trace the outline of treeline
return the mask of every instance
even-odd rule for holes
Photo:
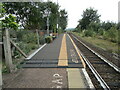
[[[53,30],[51,31],[55,33],[60,32],[64,32],[64,31],[66,28],[67,24],[67,20],[68,16],[66,10],[64,9],[61,10],[59,5],[50,1],[48,2],[6,2],[0,3],[0,7],[2,7],[2,9],[0,11],[0,29],[1,29],[0,33],[0,37],[1,41],[3,41],[3,37],[5,34],[5,32],[3,32],[7,29],[11,29],[9,31],[11,40],[13,40],[22,51],[27,54],[32,50],[33,50],[39,47],[38,43],[38,41],[40,45],[45,43],[45,41],[46,35],[40,35],[38,34],[40,30],[44,31],[45,33],[47,30],[47,24],[48,24],[47,20],[49,17],[49,30]],[[13,58],[18,58],[22,56],[13,46],[12,48],[12,54]],[[38,32],[36,31],[38,30]],[[36,33],[37,32],[37,35]]]
[[[118,43],[120,44],[120,23],[116,23],[108,21],[106,22],[99,21],[101,20],[99,19],[101,15],[98,14],[97,10],[94,10],[93,8],[90,8],[86,9],[84,12],[83,10],[82,19],[79,20],[79,24],[77,26],[74,31],[77,32],[82,33],[82,36],[93,37],[97,37],[101,39],[105,39],[113,42]]]
[[[58,25],[61,30],[65,30],[65,29],[67,25],[67,12],[64,10],[66,9],[60,10],[60,6],[57,4],[50,1],[48,2],[7,2],[3,3],[3,7],[6,12],[5,13],[6,15],[11,14],[15,16],[16,18],[16,22],[20,24],[20,27],[24,27],[24,29],[34,30],[37,29],[42,30],[46,30],[47,28],[47,17],[49,17],[49,29],[52,30],[54,31],[52,32],[56,32],[57,28],[57,23]]]

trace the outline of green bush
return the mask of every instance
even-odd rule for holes
[[[105,29],[101,28],[99,29],[98,30],[98,35],[104,35],[105,31]]]
[[[45,37],[44,36],[40,36],[39,40],[40,38],[40,44],[44,44],[45,42]]]
[[[17,45],[23,52],[27,54],[32,50],[37,48],[37,40],[38,42],[37,37],[35,32],[32,32],[28,30],[18,30],[16,31],[10,31],[11,38],[14,38],[12,37],[16,38],[16,40],[12,40],[16,43],[17,43]],[[19,51],[15,49],[14,51],[13,49],[13,58],[20,58],[22,56]],[[44,36],[40,36],[42,37],[39,37],[40,41],[40,44],[44,44],[45,42]]]
[[[3,61],[2,63],[2,73],[9,73],[9,70]]]
[[[116,43],[120,44],[120,31],[118,29],[116,32],[115,41]]]
[[[91,29],[89,30],[85,30],[84,32],[84,36],[89,37],[93,37],[97,34]]]
[[[52,36],[47,36],[45,39],[46,44],[47,43],[51,43],[53,40]]]
[[[37,37],[35,33],[26,33],[28,34],[24,34],[22,38],[22,41],[26,43],[37,43]]]
[[[117,41],[116,38],[117,34],[117,30],[113,27],[111,27],[108,31],[108,36],[109,40],[113,41],[111,42],[116,42]]]
[[[16,32],[17,38],[18,41],[22,41],[23,40],[23,36],[27,34],[27,30],[19,30]]]
[[[107,39],[108,40],[116,43],[119,42],[119,37],[118,32],[119,32],[115,27],[111,27],[107,32],[106,30],[104,34],[103,35],[104,39]]]
[[[36,49],[37,47],[37,45],[33,43],[29,43],[29,44],[22,42],[21,41],[18,45],[18,48],[19,46],[21,50],[26,54],[27,54],[32,50]],[[22,56],[19,51],[15,49],[14,52],[13,58],[20,58]]]

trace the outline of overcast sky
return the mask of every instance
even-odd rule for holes
[[[102,15],[101,16],[100,18],[102,21],[106,21],[110,20],[108,21],[118,22],[118,3],[120,0],[58,0],[58,2],[61,7],[61,9],[65,9],[68,13],[68,24],[67,28],[75,28],[77,26],[78,22],[78,20],[82,18],[81,16],[83,12],[83,10],[85,10],[87,8],[92,7],[97,10],[98,10],[98,14]],[[56,0],[52,0],[50,1],[57,2],[57,0]]]

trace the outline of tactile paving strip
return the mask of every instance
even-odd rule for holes
[[[83,66],[81,62],[79,61],[81,60],[76,60],[79,62],[76,63],[71,60],[73,59],[68,59],[68,66],[58,66],[58,61],[60,60],[56,59],[50,59],[52,60],[43,59],[38,59],[40,60],[36,59],[31,60],[33,59],[25,61],[24,65],[23,63],[22,66],[24,68],[82,68]],[[64,61],[64,60],[63,59],[63,61]]]

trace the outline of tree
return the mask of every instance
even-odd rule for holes
[[[58,18],[59,14],[58,16],[59,12],[59,5],[56,4],[51,2],[47,2],[49,3],[46,5],[50,5],[48,6],[50,9],[50,14],[49,19],[50,17],[50,24],[49,22],[50,26],[50,30],[53,30],[53,32],[57,32],[57,26],[58,20],[57,22]]]
[[[120,21],[117,25],[117,29],[120,30]]]
[[[0,15],[1,20],[0,21],[1,25],[1,29],[5,30],[5,28],[9,28],[7,29],[12,28],[16,30],[18,27],[19,26],[17,22],[16,21],[16,17],[11,14],[10,13],[7,17],[6,13],[6,9],[5,11],[4,6],[5,5],[1,4],[1,7],[3,7]]]
[[[47,17],[49,17],[49,21],[50,27],[49,25],[50,30],[54,30],[55,31],[57,27],[56,28],[57,24],[57,19],[60,13],[59,10],[59,5],[57,5],[57,4],[50,1],[48,2],[7,2],[3,3],[7,14],[13,14],[17,16],[17,22],[21,23],[24,28],[29,29],[39,29],[46,30],[46,24],[47,18],[46,13],[47,11],[51,14]],[[63,27],[65,28],[67,22],[63,22],[62,20],[65,20],[64,17],[64,14],[62,14],[63,16],[60,17],[60,23],[58,24],[61,24],[61,22],[65,24],[65,27],[64,25],[60,25],[63,29]],[[62,12],[66,14],[66,12],[64,11]]]
[[[107,22],[103,22],[101,26],[103,29],[108,30],[114,25],[110,22],[108,20]]]
[[[2,20],[2,29],[9,28],[7,29],[12,28],[15,30],[18,28],[18,24],[14,21],[16,20],[14,16],[10,14],[8,17],[4,17],[6,18]]]
[[[88,27],[89,29],[93,29],[93,31],[98,32],[98,30],[100,27],[100,23],[96,22],[98,23],[94,22],[91,22]]]
[[[12,14],[16,15],[17,19],[17,23],[21,23],[24,28],[28,19],[28,16],[30,12],[31,6],[30,8],[31,4],[30,6],[31,3],[29,2],[23,3],[25,2],[7,2],[3,3],[4,7],[3,5],[4,10],[5,8],[6,14]]]
[[[66,29],[67,25],[67,20],[68,16],[66,11],[64,10],[66,9],[64,9],[60,11],[59,23],[59,27],[64,31]]]
[[[79,20],[79,24],[81,27],[81,29],[87,29],[89,25],[91,22],[93,23],[97,23],[101,20],[99,20],[100,15],[96,12],[98,11],[93,9],[94,8],[88,8],[90,9],[85,9],[87,10],[83,11],[82,19]]]

